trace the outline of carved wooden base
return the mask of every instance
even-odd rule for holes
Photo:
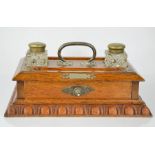
[[[107,104],[109,103],[103,104],[55,104],[54,103],[48,104],[22,104],[17,104],[16,101],[16,90],[15,90],[12,97],[5,114],[5,117],[23,117],[42,116],[68,116],[99,116],[126,117],[148,117],[152,116],[152,115],[149,109],[141,99],[140,103],[134,104],[126,104],[128,103],[122,104]]]

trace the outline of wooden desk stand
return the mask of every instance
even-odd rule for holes
[[[130,64],[127,68],[107,68],[103,66],[104,58],[95,58],[96,66],[94,67],[89,67],[81,66],[81,62],[84,62],[88,60],[87,58],[64,58],[73,62],[73,65],[68,67],[61,67],[57,65],[58,59],[54,57],[48,57],[48,67],[35,67],[30,71],[23,70],[24,64],[24,59],[22,59],[20,63],[13,79],[17,84],[5,114],[6,117],[13,117],[52,116],[105,116],[138,117],[147,117],[151,116],[151,112],[139,95],[139,82],[144,80],[141,76],[134,71]]]

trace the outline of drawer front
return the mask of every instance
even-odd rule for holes
[[[56,99],[103,99],[131,99],[131,94],[132,86],[131,82],[104,82],[100,81],[92,82],[66,82],[49,82],[31,81],[25,81],[24,84],[24,90],[23,88],[24,94],[24,98],[47,99],[51,99],[49,98]]]

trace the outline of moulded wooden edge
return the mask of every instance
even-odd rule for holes
[[[16,104],[16,89],[15,89],[12,96],[9,104],[4,116],[7,117],[56,117],[79,117],[77,116],[86,117],[151,117],[152,115],[149,109],[143,101],[139,104],[90,104],[52,104],[54,103],[48,104]]]

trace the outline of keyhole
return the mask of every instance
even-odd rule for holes
[[[80,96],[81,94],[81,88],[74,88],[74,92],[75,96]]]

